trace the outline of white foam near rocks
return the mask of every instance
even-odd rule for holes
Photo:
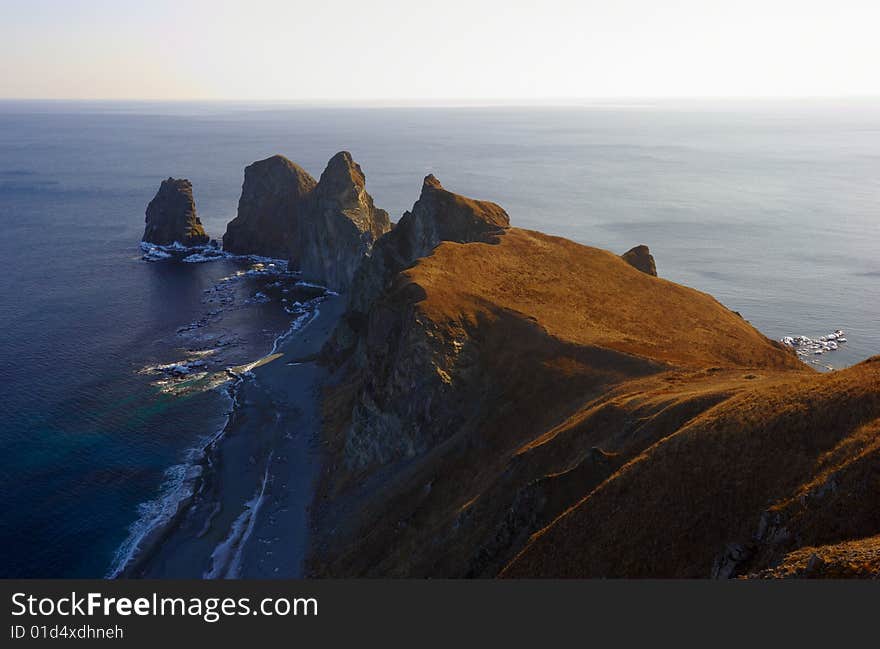
[[[142,243],[143,254],[142,259],[146,261],[159,261],[171,258],[172,254],[164,250],[158,246],[154,246],[144,247]]]
[[[836,351],[840,349],[840,345],[847,342],[845,335],[843,330],[838,329],[831,333],[820,336],[816,339],[801,335],[789,336],[784,337],[779,341],[792,348],[805,360],[812,356],[820,356],[826,353]]]
[[[169,245],[160,245],[142,241],[140,247],[143,253],[142,259],[146,261],[160,261],[165,260],[188,253],[206,253],[210,250],[217,251],[217,248],[209,245],[205,246],[188,247],[176,242]]]
[[[192,253],[180,260],[185,263],[202,263],[228,258],[228,254],[216,249],[212,249],[205,251]]]
[[[287,271],[287,261],[256,255],[238,255],[225,251],[215,243],[189,247],[176,242],[169,245],[160,245],[142,241],[140,247],[143,253],[142,259],[151,262],[177,259],[185,263],[202,263],[226,259],[230,260],[249,261],[256,267],[244,273],[252,275],[268,274]]]

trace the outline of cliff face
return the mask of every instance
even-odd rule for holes
[[[788,575],[810,560],[796,553],[809,544],[828,566],[850,547],[845,541],[880,534],[880,519],[875,518],[878,468],[874,456],[880,429],[880,361],[830,375],[819,375],[710,296],[648,274],[615,255],[558,238],[510,227],[501,207],[450,194],[429,177],[418,203],[393,231],[381,239],[357,275],[348,314],[325,356],[337,365],[336,380],[324,396],[326,464],[313,511],[315,535],[309,569],[317,576],[756,576],[778,564]],[[859,545],[860,556],[874,556],[869,540]]]
[[[509,225],[509,218],[506,212],[495,203],[467,198],[447,191],[432,174],[424,179],[420,196],[411,210],[405,213],[395,227],[376,242],[369,257],[358,268],[353,278],[348,310],[326,351],[329,359],[335,363],[348,356],[359,341],[363,341],[363,327],[376,300],[400,272],[412,265],[420,258],[430,254],[436,246],[445,241],[461,243],[475,242],[496,243]]]
[[[245,168],[244,180],[236,218],[229,223],[223,238],[223,248],[235,254],[254,254],[277,258],[288,258],[293,250],[298,250],[301,246],[300,222],[304,215],[308,196],[316,184],[315,180],[303,169],[283,156],[275,155],[267,159],[255,162]]]
[[[370,251],[375,240],[391,228],[388,214],[374,205],[372,197],[365,191],[365,176],[348,152],[340,152],[333,157],[317,182],[303,169],[283,156],[277,155],[250,165],[246,168],[237,217],[228,224],[223,240],[224,249],[237,254],[253,254],[289,260],[290,267],[302,271],[303,278],[339,291],[347,291],[357,268]]]
[[[291,265],[300,269],[305,279],[317,282],[336,290],[347,291],[363,259],[369,254],[374,242],[392,227],[387,212],[375,207],[372,197],[365,191],[365,177],[361,169],[348,152],[340,152],[331,159],[308,200],[307,215],[301,222],[302,234],[301,243],[292,250]]]
[[[197,215],[190,180],[169,178],[161,182],[159,190],[146,209],[146,225],[142,241],[159,245],[170,245],[176,242],[186,246],[190,246],[207,244],[209,240]]]

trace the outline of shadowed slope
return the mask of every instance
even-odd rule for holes
[[[880,489],[880,356],[857,366],[827,375],[807,374],[787,376],[757,385],[697,416],[691,422],[635,457],[534,537],[504,571],[504,576],[601,577],[726,577],[771,567],[800,547],[832,544],[878,534],[880,525],[876,496]],[[809,553],[836,555],[837,562],[847,549],[845,545],[824,551],[812,549]],[[784,560],[795,565],[802,560],[796,552]],[[878,567],[876,556],[864,563]]]

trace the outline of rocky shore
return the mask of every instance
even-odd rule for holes
[[[314,321],[249,372],[222,442],[212,460],[209,494],[187,509],[152,560],[129,574],[149,576],[645,577],[877,576],[880,570],[873,539],[880,533],[875,507],[880,463],[880,357],[822,376],[800,361],[791,344],[771,341],[709,295],[658,277],[654,257],[644,244],[619,255],[514,226],[502,206],[450,192],[433,175],[425,178],[418,201],[394,226],[365,190],[365,176],[349,153],[333,156],[318,181],[281,155],[253,164],[246,169],[238,215],[222,238],[227,252],[284,257],[303,279],[333,289]],[[177,211],[176,232],[192,220],[186,209]]]

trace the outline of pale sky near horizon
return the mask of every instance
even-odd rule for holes
[[[447,0],[439,4],[418,0],[248,0],[153,0],[149,2],[81,0],[0,0],[0,98],[65,99],[218,99],[303,101],[326,100],[535,100],[617,97],[771,97],[880,95],[880,36],[880,0],[541,0]]]

